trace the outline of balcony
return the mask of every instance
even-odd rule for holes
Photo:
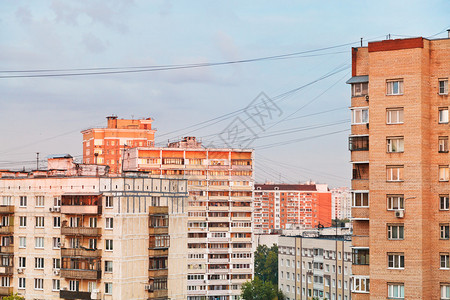
[[[352,242],[353,246],[358,247],[365,247],[369,248],[369,236],[367,235],[353,235],[352,238]]]
[[[62,195],[61,200],[62,203],[61,208],[61,214],[74,214],[78,215],[83,214],[91,214],[96,215],[102,213],[101,198],[101,194],[95,193],[76,193],[74,194],[68,193]]]
[[[75,269],[61,269],[61,274],[60,276],[64,278],[75,279],[81,279],[94,280],[101,279],[102,272],[99,270],[95,270]]]
[[[7,296],[11,295],[12,292],[13,294],[13,287],[0,287],[0,296]]]
[[[13,275],[14,271],[14,268],[11,266],[0,266],[0,275],[9,276]]]
[[[7,254],[14,254],[14,245],[10,244],[12,245],[6,246],[0,246],[0,253]]]
[[[168,290],[167,289],[165,290],[159,290],[149,291],[150,296],[151,295],[149,299],[157,299],[161,298],[163,299],[167,299],[168,294]]]
[[[102,250],[99,249],[95,250],[80,248],[62,248],[61,251],[61,256],[64,257],[81,257],[94,258],[101,257],[102,255]]]
[[[350,187],[354,190],[369,190],[369,179],[352,179],[352,187]]]
[[[10,234],[14,232],[14,227],[12,226],[1,226],[0,229],[0,234]]]
[[[149,272],[148,276],[151,277],[167,277],[168,275],[168,269],[150,269]]]
[[[61,233],[62,235],[71,236],[100,236],[101,234],[101,228],[80,227],[79,227],[62,227],[61,229]]]
[[[369,151],[352,151],[351,154],[351,161],[355,162],[362,161],[369,161]]]
[[[150,206],[148,211],[150,215],[155,214],[160,214],[164,215],[168,214],[168,206]]]
[[[78,215],[83,214],[90,214],[95,215],[102,214],[102,206],[92,205],[62,205],[61,208],[61,213],[64,214],[74,214]]]
[[[83,300],[88,299],[86,300],[91,300],[91,292],[72,291],[64,290],[60,290],[60,298],[65,299],[78,299]]]
[[[352,219],[369,219],[369,207],[352,207]]]
[[[0,214],[10,214],[14,213],[15,208],[14,205],[0,205]]]
[[[229,206],[208,206],[208,211],[227,211],[229,210]]]
[[[169,230],[168,231],[168,227],[149,227],[149,234],[151,235],[155,235],[168,234]]]

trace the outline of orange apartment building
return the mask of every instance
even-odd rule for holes
[[[290,228],[294,226],[299,225],[304,228],[314,228],[320,225],[327,227],[331,226],[331,193],[326,184],[255,184],[254,201],[254,223],[255,233],[269,233],[274,230]]]
[[[154,135],[156,130],[152,129],[152,125],[153,119],[150,118],[134,120],[128,119],[118,119],[117,116],[107,116],[107,128],[90,128],[82,131],[83,137],[83,163],[90,164],[105,164],[110,166],[110,173],[120,173],[123,158],[122,155],[124,147],[131,147],[154,146]]]
[[[187,179],[189,196],[188,201],[187,278],[187,300],[235,300],[239,299],[241,285],[245,282],[252,279],[253,271],[252,234],[253,151],[250,149],[235,149],[203,148],[200,143],[193,137],[187,137],[178,142],[172,143],[165,148],[145,147],[138,147],[125,150],[124,171],[143,171],[149,173],[153,177]]]
[[[450,217],[449,204],[449,167],[450,159],[448,148],[450,99],[448,95],[448,79],[450,75],[450,38],[430,40],[423,38],[388,40],[368,43],[368,47],[352,48],[352,77],[348,82],[352,89],[351,107],[352,119],[352,131],[349,142],[353,167],[352,187],[353,247],[353,274],[352,299],[450,299],[449,230]]]

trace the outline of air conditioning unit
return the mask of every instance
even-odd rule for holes
[[[365,97],[366,101],[369,101],[369,95],[366,95]]]
[[[51,206],[49,209],[50,212],[53,212],[54,210]]]
[[[54,275],[59,275],[60,274],[60,270],[56,269],[54,269],[53,272]]]
[[[404,210],[396,210],[395,212],[395,216],[398,218],[403,218],[404,216]]]
[[[98,289],[93,289],[91,292],[91,299],[98,299],[102,298],[100,296],[100,290]]]
[[[19,268],[17,270],[18,275],[19,274],[23,274],[24,270],[25,269]]]
[[[153,288],[152,287],[151,285],[145,285],[145,290],[149,291]]]

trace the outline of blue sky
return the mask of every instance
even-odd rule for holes
[[[31,166],[37,151],[43,156],[53,153],[70,153],[75,156],[81,155],[81,129],[105,124],[106,116],[112,114],[125,118],[154,117],[157,141],[162,143],[186,134],[202,137],[205,143],[219,145],[224,142],[218,136],[233,121],[232,117],[216,123],[207,123],[196,131],[184,128],[244,108],[263,91],[271,98],[309,83],[337,68],[350,64],[350,46],[357,46],[361,36],[366,40],[381,40],[389,33],[395,38],[414,36],[428,37],[440,32],[435,38],[447,37],[444,29],[450,28],[450,1],[445,1],[220,1],[101,1],[97,0],[65,1],[2,1],[0,13],[0,56],[2,75],[12,75],[2,71],[21,70],[146,66],[231,61],[305,51],[350,43],[354,44],[317,52],[312,56],[192,69],[126,74],[48,78],[0,78],[0,124],[2,129],[0,137],[0,168],[18,168]],[[336,74],[300,90],[290,97],[277,102],[282,114],[270,122],[277,122],[289,116],[289,120],[265,126],[251,146],[256,150],[256,179],[260,182],[266,180],[297,182],[310,179],[336,186],[349,186],[350,168],[347,144],[349,121],[350,90],[344,81],[350,77],[348,68]],[[248,118],[240,113],[239,117],[250,127]]]

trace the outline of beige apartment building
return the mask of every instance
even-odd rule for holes
[[[278,287],[284,294],[287,300],[309,300],[315,298],[319,299],[338,300],[351,300],[351,269],[352,265],[351,250],[351,236],[337,235],[323,235],[318,231],[304,231],[302,235],[296,236],[280,236],[278,244],[279,253],[278,256]]]
[[[448,79],[450,75],[450,38],[442,39],[413,38],[372,42],[366,47],[352,48],[352,77],[348,82],[351,86],[352,135],[349,142],[353,167],[352,189],[353,205],[352,212],[354,233],[353,240],[353,299],[450,299],[449,230],[450,217],[449,204],[449,168],[450,158],[448,149],[449,125],[449,114]]]
[[[124,171],[143,171],[148,173],[153,177],[161,177],[187,179],[189,196],[188,206],[187,271],[187,300],[221,300],[238,299],[241,292],[240,288],[243,283],[252,279],[253,271],[252,232],[252,193],[254,181],[253,176],[253,150],[247,149],[233,149],[203,148],[200,143],[193,137],[187,137],[178,142],[169,144],[167,148],[160,148],[138,147],[125,150]]]
[[[108,177],[108,166],[75,164],[70,155],[61,155],[48,158],[48,171],[24,172],[0,171],[0,211],[1,217],[0,238],[0,295],[16,292],[28,299],[186,299],[186,241],[187,213],[186,209],[187,185],[186,180],[142,177],[142,174],[129,174],[125,177]]]

